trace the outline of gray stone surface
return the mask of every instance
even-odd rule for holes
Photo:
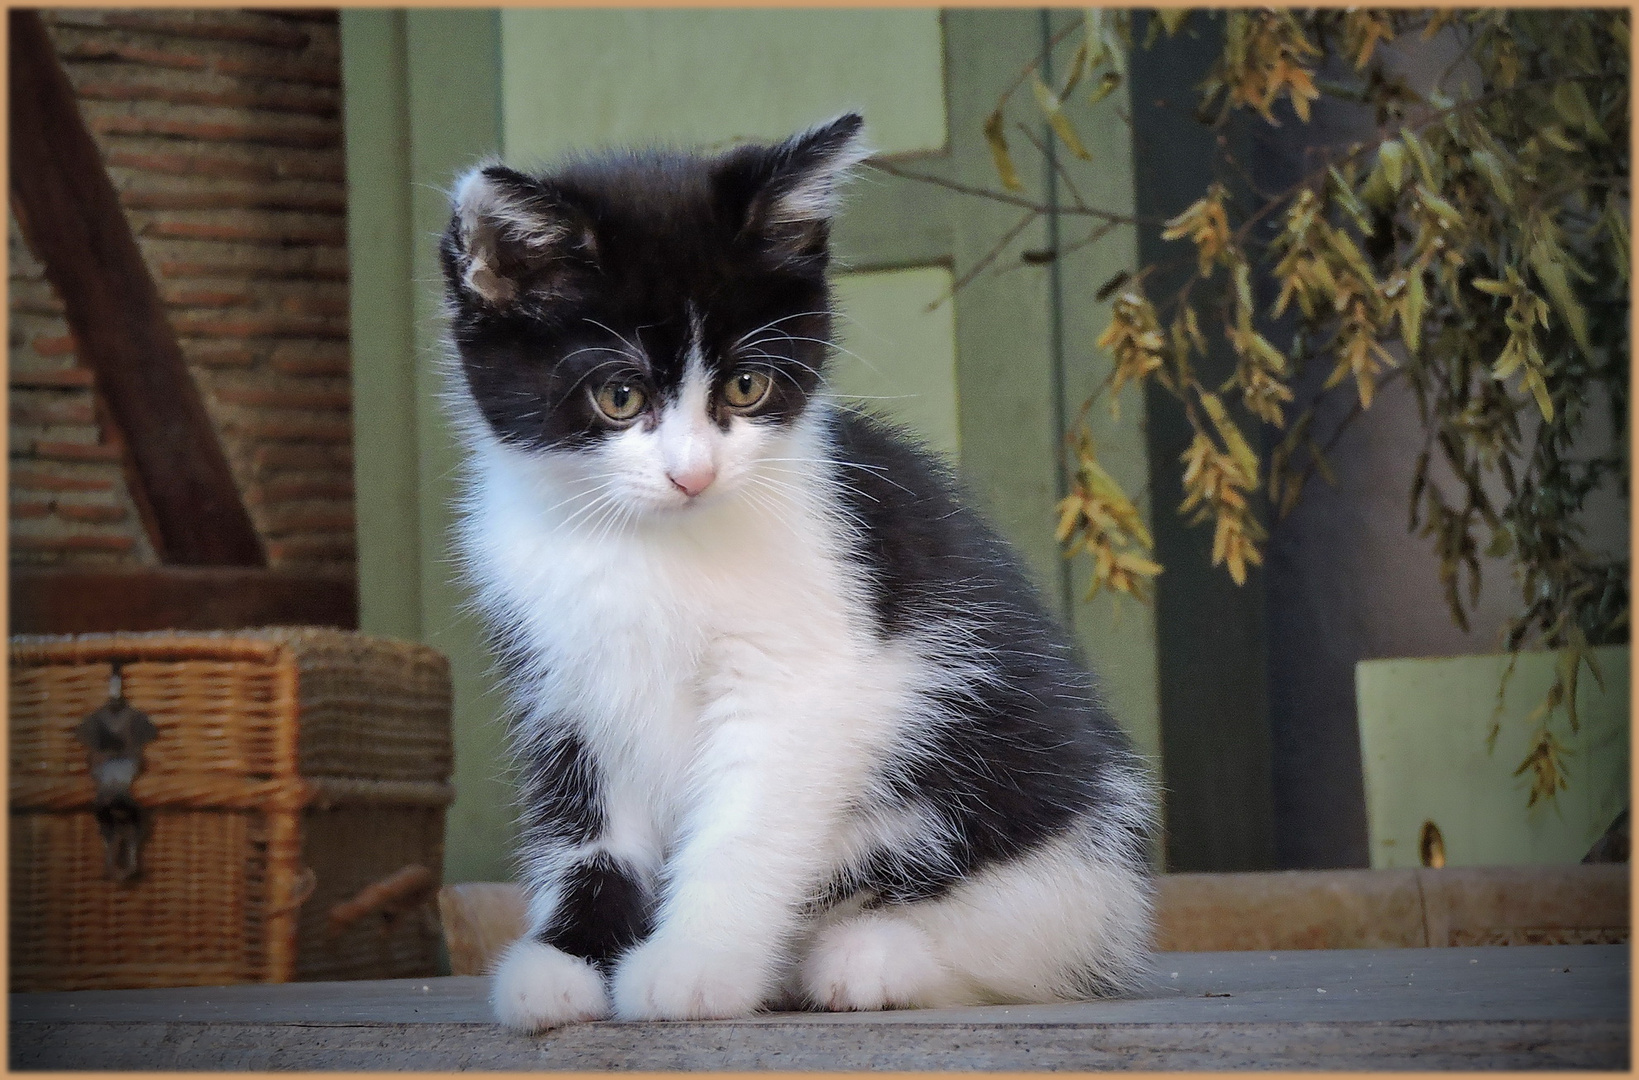
[[[11,1065],[19,1069],[573,1069],[1016,1070],[1281,1068],[1285,1069],[1628,1068],[1628,959],[1626,946],[1318,951],[1277,953],[1159,954],[1151,989],[1130,999],[1057,1005],[835,1014],[773,1014],[732,1021],[660,1024],[611,1022],[576,1026],[529,1038],[502,1031],[489,1022],[483,979],[470,978],[19,995],[11,996]]]

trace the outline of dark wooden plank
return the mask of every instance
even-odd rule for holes
[[[842,1071],[1348,1069],[1620,1069],[1628,1063],[1628,957],[1621,945],[1508,948],[1158,954],[1151,989],[1130,999],[1053,1005],[852,1013],[768,1014],[737,1021],[581,1024],[533,1037],[502,1031],[491,1022],[482,978],[11,995],[9,1044],[13,1069],[491,1070],[811,1070]]]
[[[165,567],[118,570],[11,569],[9,605],[10,633],[65,633],[170,629],[209,630],[271,625],[317,625],[353,629],[357,627],[357,594],[352,578],[320,577],[306,571],[227,567]]]
[[[82,119],[72,89],[36,11],[9,12],[11,196],[20,227],[61,298],[83,362],[91,368],[127,441],[159,528],[165,562],[188,565],[265,566],[264,550],[234,483],[229,466],[93,140]]]

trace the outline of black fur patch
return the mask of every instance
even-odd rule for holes
[[[936,694],[938,710],[956,720],[941,723],[931,748],[884,771],[896,797],[933,810],[957,839],[950,859],[917,860],[917,852],[883,853],[850,881],[834,883],[831,892],[870,889],[884,902],[905,902],[937,895],[986,863],[1014,858],[1062,831],[1070,820],[1123,796],[1111,790],[1112,766],[1131,766],[1134,760],[1124,735],[1100,703],[1065,634],[1045,609],[1013,552],[978,515],[965,506],[949,470],[902,433],[872,418],[842,413],[833,431],[846,484],[846,512],[866,526],[854,554],[870,582],[879,632],[885,639],[944,623],[968,623],[975,632],[967,654],[986,657],[995,678],[975,687]],[[1141,861],[1144,837],[1134,835],[1122,856]]]
[[[594,838],[604,826],[599,800],[599,778],[595,762],[579,738],[566,725],[549,740],[538,743],[523,763],[520,824],[524,851],[547,845],[584,843]]]
[[[628,948],[644,939],[652,930],[653,899],[639,881],[609,857],[600,856],[570,869],[563,879],[563,893],[551,924],[538,935],[540,941],[569,953],[605,965]]]

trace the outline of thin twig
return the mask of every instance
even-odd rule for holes
[[[1015,122],[1019,130],[1037,151],[1044,157],[1052,161],[1055,172],[1063,181],[1074,201],[1076,208],[1084,212],[1088,209],[1065,165],[1059,155],[1050,154],[1045,144],[1022,122]],[[1065,208],[1059,207],[1059,211],[1063,213]]]
[[[951,288],[938,299],[927,306],[926,310],[932,311],[953,298],[955,294],[972,281],[1000,256],[1003,250],[1040,215],[1041,211],[1031,210],[1014,226],[1007,231],[988,252],[975,263],[971,268],[952,284]]]

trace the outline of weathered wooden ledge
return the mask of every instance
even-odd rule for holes
[[[1131,999],[1052,1006],[979,1008],[860,1014],[781,1014],[710,1023],[599,1023],[528,1037],[500,1031],[488,1019],[484,980],[471,978],[11,995],[10,1062],[13,1069],[120,1070],[882,1070],[1523,1069],[1628,1069],[1629,1065],[1628,949],[1622,945],[1159,954],[1152,989]]]

